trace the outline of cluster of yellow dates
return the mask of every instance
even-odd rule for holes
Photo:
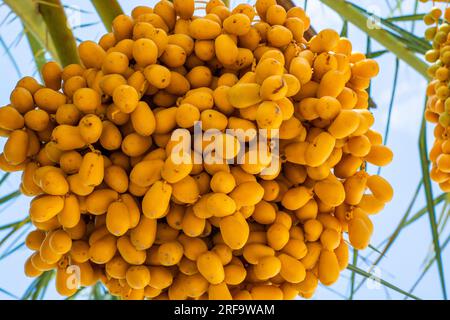
[[[432,49],[428,51],[425,55],[426,60],[432,64],[428,70],[428,74],[432,79],[428,85],[427,90],[427,100],[425,113],[425,117],[428,122],[435,124],[434,133],[435,140],[432,148],[430,151],[430,160],[432,164],[430,175],[433,181],[437,182],[440,188],[445,192],[450,192],[450,118],[450,91],[449,82],[450,76],[449,72],[450,58],[450,38],[449,34],[450,30],[450,8],[446,9],[444,15],[444,22],[440,23],[443,12],[439,7],[433,7],[428,14],[424,16],[424,23],[429,26],[425,32],[425,38],[432,42]]]
[[[194,16],[194,2],[189,0],[161,1],[153,8],[141,6],[134,9],[131,16],[121,15],[114,19],[112,32],[104,35],[98,43],[87,41],[79,45],[81,63],[62,68],[50,61],[42,70],[45,86],[29,76],[20,80],[11,95],[11,104],[0,109],[0,133],[8,139],[0,158],[0,168],[6,171],[23,171],[21,191],[32,198],[29,215],[36,229],[27,236],[26,246],[35,251],[25,263],[25,275],[35,277],[56,268],[56,288],[61,295],[70,296],[77,292],[77,286],[71,286],[69,267],[79,267],[80,286],[91,286],[100,280],[111,294],[126,299],[291,299],[299,296],[312,298],[319,281],[325,285],[333,284],[348,264],[348,242],[356,249],[366,249],[373,231],[370,215],[380,212],[393,196],[393,190],[386,180],[365,170],[366,163],[385,167],[392,159],[392,152],[382,144],[382,136],[371,128],[375,120],[369,110],[367,89],[371,78],[378,74],[378,63],[353,50],[350,41],[332,30],[323,30],[307,42],[303,37],[311,22],[301,7],[287,11],[273,0],[257,0],[255,6],[241,4],[230,11],[220,0],[208,1],[204,17]],[[170,135],[178,128],[192,129],[197,120],[202,122],[203,130],[216,129],[224,133],[226,129],[279,129],[279,165],[275,173],[268,175],[260,173],[270,164],[265,161],[217,164],[185,162],[177,165],[170,156],[174,145]]]

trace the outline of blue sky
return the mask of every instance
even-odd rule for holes
[[[386,206],[385,210],[373,217],[375,228],[372,244],[377,245],[390,235],[403,215],[421,178],[421,173],[418,146],[418,138],[423,107],[426,81],[410,67],[401,62],[394,107],[391,120],[391,129],[387,145],[395,152],[394,161],[387,167],[382,169],[382,175],[390,181],[395,190],[394,200]],[[422,219],[405,229],[380,265],[377,275],[403,289],[409,289],[421,273],[423,261],[432,248],[428,218],[426,214]],[[380,65],[380,74],[372,83],[372,96],[378,107],[374,112],[376,120],[375,129],[384,132],[391,93],[396,58],[391,54],[387,54],[377,59]],[[0,261],[0,287],[18,296],[22,294],[31,281],[22,274],[23,262],[30,253],[26,248],[5,259]],[[308,13],[315,29],[332,28],[339,31],[343,27],[341,18],[318,0],[308,0]],[[0,48],[0,68],[2,76],[2,83],[0,87],[0,104],[8,104],[9,94],[19,77],[7,55]],[[442,298],[437,270],[434,265],[414,292],[423,299],[438,299]],[[23,37],[20,42],[12,47],[11,52],[18,63],[22,75],[36,74],[36,69],[27,43]],[[14,221],[26,216],[29,199],[22,197],[0,209],[0,225]],[[319,287],[314,299],[338,299],[348,295],[348,280],[350,273],[345,271],[338,282],[330,288]],[[357,299],[372,299],[403,298],[400,294],[370,284],[362,286],[355,297]],[[21,26],[18,20],[0,26],[0,36],[7,45],[14,43],[21,31]],[[83,40],[98,40],[105,31],[101,22],[89,27],[76,29],[76,36]],[[384,16],[390,13],[388,2],[392,7],[395,1],[359,0],[358,4]],[[349,37],[353,43],[354,51],[366,52],[366,36],[355,27],[349,26]],[[0,190],[0,194],[5,194],[17,189],[20,175],[14,174]],[[119,1],[128,14],[135,5],[153,5],[157,1],[124,0]],[[90,1],[86,0],[63,1],[67,5],[77,6],[89,12],[94,12]],[[93,13],[73,16],[74,21],[78,20],[83,24],[99,22],[99,18]],[[361,254],[368,257],[367,263],[361,260],[357,264],[366,271],[372,262],[378,254],[368,249]],[[446,280],[450,285],[450,249],[443,252],[443,260],[447,267]],[[411,13],[416,0],[404,0],[402,6],[402,13]],[[425,205],[424,195],[422,190],[412,213]],[[0,6],[0,22],[8,15],[8,7]],[[54,289],[50,288],[46,297],[54,299],[59,298]],[[429,10],[431,4],[420,4],[419,13]],[[432,127],[428,126],[428,145],[432,144]],[[424,29],[419,21],[416,27],[417,34],[421,35]],[[380,50],[380,46],[373,42],[373,51]],[[434,195],[441,194],[440,190],[434,185]],[[0,299],[11,298],[0,292]],[[448,227],[443,234],[447,236],[450,231]],[[303,0],[298,0],[296,4],[303,5]],[[411,28],[410,24],[404,24],[404,28]],[[393,14],[398,16],[401,12],[397,11]],[[240,1],[232,1],[236,5]],[[436,214],[440,214],[439,206]],[[0,141],[1,147],[5,141]]]

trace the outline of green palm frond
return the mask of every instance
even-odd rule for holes
[[[60,0],[38,1],[38,10],[46,24],[50,37],[56,45],[56,50],[62,66],[67,66],[67,65],[80,62],[78,56],[77,45],[71,28],[69,25],[66,14]]]

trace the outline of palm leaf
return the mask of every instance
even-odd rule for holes
[[[389,52],[390,51],[384,50],[378,50],[380,51],[375,51],[368,54],[365,56],[368,58],[374,59],[383,55]]]
[[[87,23],[78,25],[73,27],[73,30],[79,29],[86,28],[97,25],[100,23],[98,22],[90,22],[92,23]]]
[[[419,2],[419,0],[415,0],[414,8],[413,13],[413,15],[416,15],[418,10]],[[416,24],[416,20],[413,20],[412,22],[411,29],[411,33],[414,33]]]
[[[392,31],[396,32],[399,35],[403,37],[407,40],[426,50],[432,49],[430,45],[425,39],[417,37],[417,36],[410,32],[402,28],[387,20],[380,17],[378,17],[372,14],[370,14],[371,15],[377,19],[379,19],[381,23],[382,24],[386,27],[387,27]],[[369,13],[364,9],[363,8],[352,3],[351,5],[367,15],[369,15]]]
[[[2,260],[6,258],[12,254],[18,251],[23,248],[25,248],[25,242],[21,242],[23,243],[20,243],[11,249],[8,250],[0,256],[0,260]]]
[[[349,265],[348,265],[347,269],[366,278],[372,279],[389,288],[395,291],[415,300],[421,300],[418,297],[404,290],[403,290],[396,286],[390,283],[363,270],[351,264]]]
[[[415,213],[411,218],[404,222],[405,223],[401,226],[404,227],[408,226],[410,225],[424,216],[428,211],[428,207],[426,206],[425,206]],[[435,206],[439,204],[443,201],[447,199],[448,195],[444,193],[440,195],[433,200],[433,205]]]
[[[437,223],[438,227],[438,233],[440,238],[443,234],[444,230],[449,220],[448,219],[450,216],[448,213],[448,206],[449,202],[447,201],[446,200],[442,208],[440,216]],[[432,242],[429,246],[428,254],[427,254],[422,263],[422,266],[424,266],[430,261],[432,256],[434,255],[433,250],[434,247]]]
[[[348,21],[344,21],[342,29],[340,33],[340,36],[343,37],[348,37]]]
[[[396,16],[388,18],[387,18],[384,20],[391,22],[397,22],[414,21],[418,21],[422,20],[425,15],[426,14],[413,14],[409,15]]]
[[[399,66],[399,60],[397,57],[395,60],[395,65],[394,78],[390,101],[388,110],[388,114],[386,127],[384,135],[384,144],[387,144],[388,139],[389,135],[390,125],[391,121],[391,117],[393,109],[396,92],[398,76]]]
[[[24,294],[21,298],[23,300],[38,300],[43,298],[44,297],[50,281],[52,280],[55,274],[55,270],[51,270],[45,272],[41,275],[33,280],[32,282],[26,290]]]
[[[4,259],[7,256],[11,254],[11,251],[16,251],[25,244],[23,240],[24,240],[25,237],[29,232],[31,225],[30,223],[27,223],[23,225],[23,230],[9,243],[8,247],[5,248],[4,253],[0,256],[0,260]],[[18,245],[16,244],[20,241],[22,242],[18,244]],[[17,233],[18,229],[14,231],[17,231],[14,233]]]
[[[16,198],[21,195],[21,192],[17,190],[18,191],[11,192],[11,193],[6,195],[1,198],[0,199],[0,205],[6,203],[15,198]]]
[[[2,177],[0,179],[0,186],[5,182],[10,175],[10,173],[8,172],[6,173],[4,173]]]
[[[0,44],[3,48],[5,52],[12,64],[19,78],[23,77],[22,76],[21,72],[16,60],[15,59],[9,48],[6,44],[1,36],[0,37]]]
[[[379,256],[375,262],[368,268],[370,273],[376,265],[377,266],[386,255],[389,250],[394,243],[396,238],[399,236],[402,229],[405,225],[404,224],[407,220],[417,199],[418,196],[423,183],[420,181],[416,189],[413,197],[406,211],[398,225],[395,230],[392,234],[387,241],[387,243],[381,252]],[[358,285],[354,292],[356,292],[360,289],[366,280],[365,277]]]
[[[434,255],[427,264],[421,274],[415,282],[409,291],[411,293],[413,292],[422,280],[429,270],[436,260],[436,258]],[[450,241],[450,235],[449,235],[442,245],[442,250],[446,248]]]
[[[355,286],[356,274],[355,270],[351,270],[350,285],[350,291],[349,300],[353,300],[354,295],[355,291]],[[353,266],[357,267],[356,266],[358,261],[358,250],[354,249],[353,250],[353,262],[352,260]]]
[[[17,296],[2,288],[0,288],[0,293],[2,293],[14,299],[18,300],[20,298],[18,297]]]
[[[16,232],[29,223],[29,221],[28,219],[24,219],[12,227],[10,231],[0,240],[0,247],[8,241],[12,236],[16,234]]]

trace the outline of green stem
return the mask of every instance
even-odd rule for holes
[[[44,3],[39,3],[39,10],[47,26],[48,31],[56,46],[56,49],[61,63],[63,67],[70,64],[79,63],[79,59],[77,49],[77,45],[71,28],[68,23],[67,17],[65,13],[64,8],[60,0],[48,0]]]
[[[45,54],[46,51],[44,47],[42,47],[38,40],[37,40],[33,34],[26,29],[25,24],[24,27],[24,32],[26,36],[30,46],[30,48],[32,52],[34,61],[35,61],[37,69],[39,73],[40,74],[44,65],[47,61]]]
[[[368,35],[381,44],[394,54],[400,59],[408,64],[423,76],[429,78],[427,74],[427,64],[419,58],[405,46],[401,43],[385,30],[381,28],[370,28],[367,22],[369,18],[344,0],[319,0],[323,3],[338,13],[341,17],[350,22],[363,31]]]
[[[7,195],[0,198],[0,204],[3,204],[21,195],[21,193],[18,189],[17,191],[12,192]]]
[[[349,300],[353,300],[355,291],[355,285],[356,275],[355,270],[351,270],[351,283]],[[353,249],[353,262],[352,260],[353,266],[356,266],[358,261],[358,251],[357,249]]]
[[[60,62],[60,60],[54,43],[52,39],[47,36],[47,31],[45,23],[42,16],[37,9],[37,4],[32,0],[23,0],[19,1],[15,0],[3,0],[3,2],[9,6],[9,7],[21,20],[26,29],[32,34],[41,47],[45,48],[52,56],[55,61]]]
[[[119,15],[123,14],[123,10],[117,0],[91,0],[92,3],[100,17],[107,31],[110,32],[112,31],[112,23],[115,17]]]

